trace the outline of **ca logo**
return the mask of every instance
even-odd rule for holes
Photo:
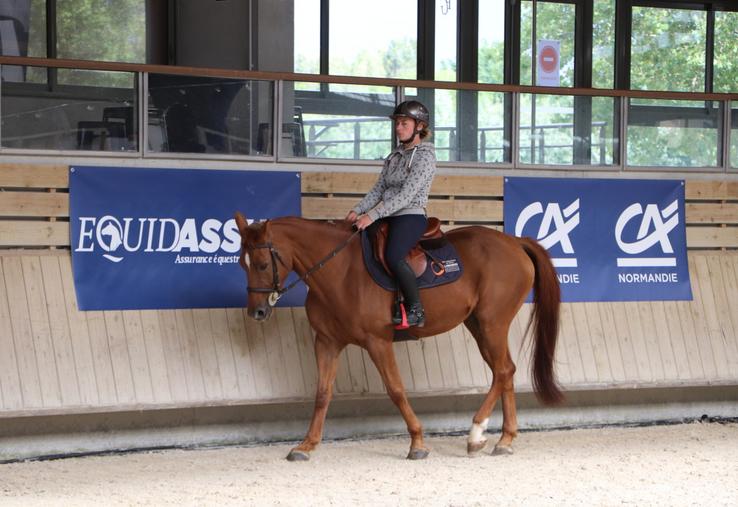
[[[579,225],[579,199],[576,199],[562,211],[558,203],[549,203],[544,213],[542,202],[536,202],[532,203],[522,210],[516,222],[515,231],[515,236],[522,236],[523,232],[528,221],[539,214],[543,214],[536,238],[544,248],[549,249],[559,242],[564,253],[569,254],[575,253],[569,234]],[[577,267],[577,258],[565,257],[567,258],[552,258],[555,267]]]
[[[670,204],[660,211],[657,204],[647,204],[644,212],[640,203],[635,203],[627,207],[617,220],[615,231],[615,237],[618,245],[624,253],[635,255],[641,254],[658,243],[664,254],[674,254],[668,235],[679,224],[678,209],[678,201],[675,200]],[[626,258],[617,258],[618,267],[633,267],[676,266],[676,257],[659,257],[655,258],[650,257]],[[626,242],[623,238],[623,231],[631,220],[642,215],[637,235],[634,242]]]

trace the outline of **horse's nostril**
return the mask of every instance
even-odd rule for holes
[[[258,309],[254,312],[254,316],[256,320],[262,320],[265,318],[266,314],[266,312],[262,309]]]

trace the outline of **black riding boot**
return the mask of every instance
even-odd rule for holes
[[[412,326],[423,327],[425,321],[424,310],[420,301],[417,283],[416,276],[412,269],[405,260],[400,260],[394,267],[393,272],[404,297],[404,303],[407,319],[407,325]]]

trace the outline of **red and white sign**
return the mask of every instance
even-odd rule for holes
[[[539,40],[537,48],[537,58],[536,85],[543,86],[547,86],[560,87],[560,41],[548,40]]]

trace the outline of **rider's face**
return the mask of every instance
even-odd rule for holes
[[[412,138],[415,130],[416,125],[415,120],[404,116],[399,117],[395,118],[395,132],[399,140],[404,141]]]

